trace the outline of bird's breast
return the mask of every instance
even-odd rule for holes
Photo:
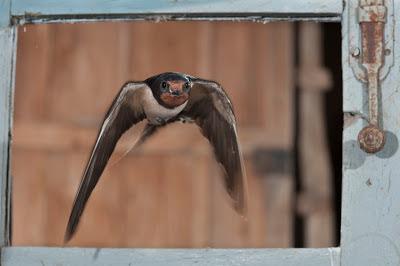
[[[142,100],[143,108],[147,118],[150,122],[156,122],[158,118],[160,118],[167,121],[168,120],[174,117],[182,111],[185,107],[187,103],[187,101],[180,105],[174,108],[167,108],[159,104],[155,98],[154,98],[153,94],[149,88],[144,94]]]

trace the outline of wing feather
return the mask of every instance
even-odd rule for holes
[[[223,89],[218,83],[211,81],[194,78],[192,78],[193,84],[189,101],[182,115],[191,117],[201,129],[202,133],[210,142],[213,147],[216,158],[223,168],[224,172],[226,189],[233,200],[235,209],[242,213],[245,212],[247,192],[247,185],[242,156],[238,140],[236,125],[236,120],[231,102]]]
[[[117,96],[114,100],[105,117],[99,132],[88,162],[75,198],[65,234],[65,241],[69,241],[75,232],[79,222],[79,220],[92,191],[96,185],[121,135],[133,125],[139,122],[145,118],[145,114],[141,105],[140,100],[143,90],[149,89],[146,84],[139,82],[129,82],[124,85]]]

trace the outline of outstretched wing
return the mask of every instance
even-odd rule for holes
[[[90,195],[97,183],[121,135],[133,125],[143,120],[145,116],[141,103],[141,98],[145,90],[151,89],[145,83],[137,82],[127,82],[121,89],[108,111],[99,132],[81,181],[73,206],[65,233],[65,241],[69,241],[75,232],[86,203]]]
[[[247,194],[247,185],[242,157],[238,141],[236,122],[232,105],[227,95],[223,89],[218,83],[211,81],[194,78],[190,78],[193,84],[190,95],[189,101],[181,115],[191,117],[201,129],[202,133],[210,142],[214,149],[216,158],[223,167],[224,171],[226,188],[233,201],[235,209],[244,214]]]

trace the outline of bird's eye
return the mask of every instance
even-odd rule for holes
[[[185,89],[189,89],[190,87],[190,86],[189,82],[186,82],[184,86]]]
[[[165,89],[167,87],[167,83],[166,82],[162,82],[161,86],[163,86],[161,87]]]

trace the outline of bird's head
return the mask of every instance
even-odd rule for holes
[[[189,76],[181,73],[171,72],[166,72],[151,78],[147,80],[147,84],[148,83],[152,91],[154,96],[160,104],[166,107],[170,108],[174,108],[183,104],[188,100],[190,91],[192,86],[192,83]]]

